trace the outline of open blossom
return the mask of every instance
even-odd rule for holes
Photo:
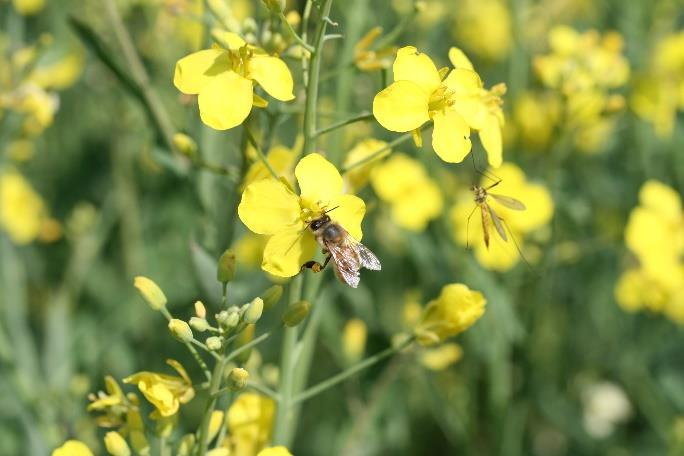
[[[271,178],[256,181],[247,186],[243,193],[238,210],[238,214],[243,223],[254,233],[270,236],[266,244],[263,255],[262,269],[276,276],[289,277],[296,275],[304,263],[312,259],[316,253],[317,244],[307,225],[326,210],[330,210],[329,217],[338,223],[356,240],[362,239],[361,222],[365,213],[365,203],[359,198],[353,195],[343,193],[343,180],[336,168],[322,156],[314,153],[301,159],[294,170],[301,191],[300,195],[295,194],[291,188],[282,181]]]
[[[176,414],[181,404],[187,403],[194,398],[195,392],[192,386],[192,382],[184,368],[179,362],[170,359],[166,362],[177,371],[180,376],[175,376],[146,371],[139,372],[124,379],[124,383],[129,383],[136,384],[146,399],[154,405],[158,414],[162,417],[169,417]]]
[[[228,48],[216,47],[196,52],[179,60],[175,66],[174,85],[184,94],[197,94],[201,120],[207,125],[218,130],[226,130],[241,124],[249,114],[253,106],[264,107],[268,104],[254,93],[254,87],[257,83],[271,96],[282,101],[294,100],[293,87],[293,78],[286,64],[279,57],[270,56],[260,49],[248,44],[240,37],[234,33],[226,32],[220,36]]]

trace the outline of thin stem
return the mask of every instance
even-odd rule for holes
[[[392,346],[372,356],[345,370],[340,373],[329,378],[309,388],[294,398],[291,403],[297,404],[317,395],[326,390],[342,382],[358,372],[367,368],[393,355],[413,343],[414,338],[412,337],[396,346]]]
[[[228,362],[235,358],[239,355],[245,351],[250,349],[268,338],[272,334],[269,332],[267,332],[247,343],[238,348],[229,354],[226,358],[226,362]]]
[[[254,137],[248,127],[244,124],[244,130],[246,135],[249,142],[254,148],[256,150],[257,154],[262,162],[274,179],[278,180],[279,178],[277,174],[268,161],[266,157],[256,141]]]
[[[260,383],[250,380],[249,380],[247,384],[247,388],[251,388],[277,401],[281,400],[278,393],[270,388]]]
[[[292,37],[305,49],[310,52],[314,52],[314,48],[301,38],[292,27],[283,13],[284,12],[280,12],[279,17]]]
[[[310,17],[311,11],[313,7],[313,0],[308,0],[305,6],[302,19],[302,40],[307,43],[308,37],[308,33]],[[310,56],[306,53],[302,53],[301,58],[301,63],[303,74],[302,73],[304,85],[308,87],[309,61]]]
[[[304,144],[302,154],[307,155],[315,151],[316,143],[316,133],[317,105],[318,89],[324,37],[328,22],[323,19],[329,16],[332,4],[332,0],[324,0],[320,10],[320,20],[317,26],[316,33],[314,40],[314,50],[311,57],[311,65],[308,72],[308,82],[306,88],[306,101],[303,124],[304,136]]]
[[[221,360],[221,356],[212,351],[203,343],[193,338],[194,339],[191,339],[190,343],[195,345],[201,348],[206,351],[213,357],[217,360]],[[192,347],[191,344],[190,347]]]
[[[155,119],[159,127],[163,139],[170,151],[175,153],[178,152],[173,141],[173,137],[175,130],[168,114],[152,86],[148,75],[145,69],[141,59],[136,50],[133,41],[124,24],[117,10],[114,0],[103,0],[106,12],[113,30],[121,48],[125,59],[131,70],[132,75],[136,82],[139,86],[146,104],[148,105],[150,112]]]
[[[221,358],[215,365],[211,378],[209,390],[209,396],[198,432],[198,447],[197,456],[203,456],[207,453],[208,445],[208,432],[210,420],[218,398],[217,393],[220,388],[221,381],[223,377],[223,373],[226,363],[225,359]]]
[[[232,180],[237,181],[239,177],[239,171],[234,167],[226,167],[224,166],[206,162],[201,159],[197,158],[192,161],[193,164],[199,168],[212,172],[216,174],[223,175],[228,177]]]
[[[341,172],[345,173],[372,161],[380,157],[387,151],[400,144],[412,139],[413,134],[411,131],[400,136],[394,140],[365,157],[353,163],[342,168]]]
[[[185,343],[186,346],[193,356],[201,368],[207,379],[208,380],[212,379],[211,378],[211,374],[208,367],[195,348],[189,343]]]
[[[334,123],[315,132],[315,136],[318,137],[325,134],[338,129],[347,125],[362,121],[373,119],[374,115],[370,113],[365,112],[360,114],[344,120]]]

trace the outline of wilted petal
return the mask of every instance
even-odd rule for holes
[[[207,125],[218,130],[226,130],[241,124],[250,113],[253,101],[253,88],[252,81],[241,76],[231,71],[227,71],[212,78],[208,84],[202,88],[198,98],[201,119]]]
[[[288,101],[294,99],[293,88],[293,78],[291,73],[285,62],[278,58],[264,55],[255,55],[249,61],[249,71],[247,77],[256,80],[264,89],[268,94],[277,99],[283,101]]]
[[[429,120],[428,107],[430,94],[414,83],[407,81],[397,81],[376,95],[373,102],[373,114],[381,125],[388,130],[398,132],[406,132],[416,129]]]
[[[440,84],[440,77],[437,69],[430,57],[425,54],[418,52],[416,48],[412,46],[407,46],[398,50],[396,59],[393,65],[394,81],[410,81],[416,84],[429,94],[436,90]]]
[[[297,224],[300,220],[300,206],[298,197],[291,192],[283,183],[274,179],[264,179],[248,185],[242,195],[241,201],[238,207],[238,214],[243,223],[252,231],[258,234],[270,235],[294,225],[300,226],[304,224]]]
[[[218,74],[229,71],[230,66],[228,53],[222,49],[208,49],[193,53],[179,60],[176,64],[174,78],[174,85],[182,92],[188,94],[198,94],[204,86],[208,85]]]
[[[315,254],[317,244],[309,230],[300,229],[281,231],[274,235],[268,240],[264,250],[263,256],[262,269],[267,272],[276,276],[283,277],[291,277],[297,274],[300,270],[303,264],[313,259]]]
[[[434,123],[434,129],[432,139],[432,144],[435,151],[440,158],[445,161],[451,163],[460,163],[471,150],[470,130],[468,126],[459,114],[451,110],[447,109],[442,113],[438,113],[433,117]]]

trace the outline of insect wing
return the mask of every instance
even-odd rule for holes
[[[337,277],[343,282],[354,288],[358,286],[360,280],[359,271],[361,264],[360,257],[353,245],[347,242],[343,242],[338,244],[326,243],[326,248],[332,256]]]
[[[491,206],[487,206],[496,230],[501,238],[505,241],[507,241],[507,237],[506,232],[500,219],[494,210]]]
[[[516,199],[511,197],[496,194],[488,193],[494,200],[506,207],[510,209],[517,210],[521,211],[526,209],[526,207],[523,203]]]
[[[380,261],[374,253],[369,249],[358,241],[352,240],[348,238],[349,241],[357,243],[355,245],[360,261],[360,265],[365,268],[371,270],[381,270],[381,265]]]

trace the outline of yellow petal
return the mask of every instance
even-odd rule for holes
[[[212,37],[225,46],[229,49],[233,50],[237,50],[242,47],[246,45],[246,43],[238,34],[220,29],[216,28],[211,30]]]
[[[355,239],[360,241],[362,237],[361,223],[366,209],[364,201],[360,198],[353,195],[339,195],[330,202],[331,207],[337,207],[328,214],[332,220],[338,223]]]
[[[251,81],[231,71],[227,71],[212,78],[211,82],[202,88],[198,98],[201,119],[207,125],[217,130],[226,130],[241,124],[250,113],[253,101],[253,87]]]
[[[489,165],[493,167],[498,168],[502,163],[502,144],[501,127],[497,118],[493,115],[488,115],[482,127],[479,131],[479,136],[483,146],[487,153]]]
[[[278,446],[266,448],[260,451],[256,456],[292,456],[292,455],[285,446]]]
[[[186,94],[198,94],[202,88],[211,82],[215,76],[230,69],[229,58],[227,52],[221,49],[209,49],[196,52],[181,59],[176,63],[174,78],[174,85],[182,92]]]
[[[471,62],[462,50],[456,47],[451,47],[448,53],[448,57],[454,68],[460,68],[474,71],[474,68]]]
[[[460,163],[471,150],[471,142],[469,138],[470,130],[468,126],[460,115],[454,111],[448,109],[441,113],[437,113],[434,117],[434,129],[432,139],[432,144],[435,151],[440,158],[445,161],[451,163]]]
[[[309,230],[299,229],[282,231],[272,236],[268,241],[265,247],[263,256],[262,269],[267,272],[276,276],[283,277],[291,277],[297,274],[304,263],[313,259],[316,251],[317,244]]]
[[[249,60],[249,71],[246,77],[256,80],[270,96],[282,101],[288,101],[294,99],[293,88],[293,78],[291,73],[285,62],[278,58],[264,55],[256,55]]]
[[[281,182],[271,178],[253,182],[243,192],[241,201],[238,207],[238,215],[242,222],[252,231],[258,234],[264,234],[271,235],[292,226],[303,227],[300,217],[300,206],[298,198]]]
[[[343,183],[342,177],[334,165],[317,153],[313,153],[306,156],[300,160],[295,169],[295,175],[299,184],[301,197],[302,201],[305,206],[325,206],[329,209],[332,208],[331,201],[342,193]]]
[[[407,132],[416,129],[429,120],[428,110],[429,98],[429,93],[425,91],[415,83],[407,81],[399,81],[394,83],[376,95],[373,102],[373,113],[375,117],[382,126],[390,131],[401,132]]]
[[[407,46],[397,50],[397,57],[393,65],[394,81],[409,81],[413,82],[419,86],[425,91],[430,94],[438,88],[441,82],[437,68],[429,57],[425,54],[418,52],[416,48],[412,46]]]
[[[482,82],[478,74],[471,70],[460,68],[456,68],[450,72],[444,82],[446,86],[458,96],[478,94],[483,86]]]
[[[93,453],[91,451],[83,442],[76,440],[67,440],[61,447],[57,448],[52,452],[52,456],[92,456]]]

